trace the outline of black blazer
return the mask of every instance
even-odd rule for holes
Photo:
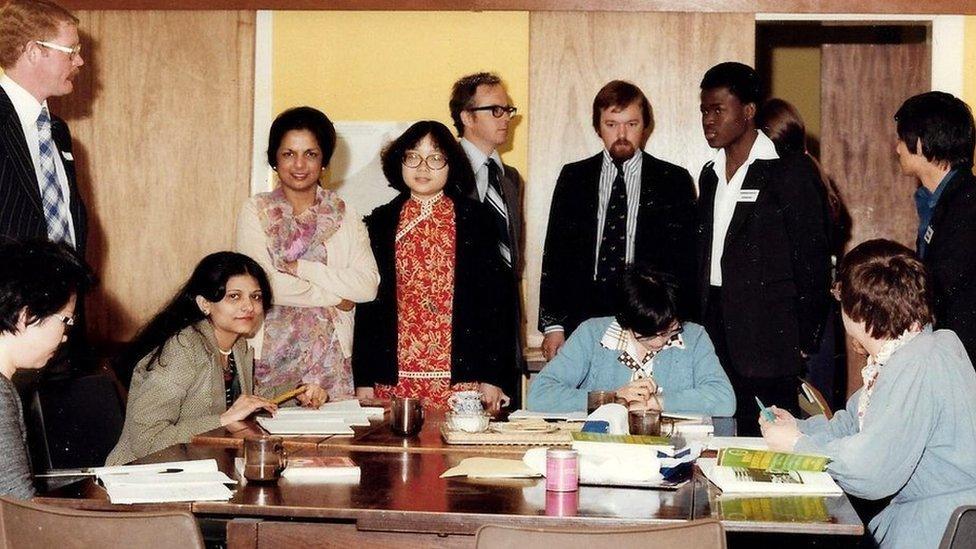
[[[935,327],[953,330],[963,343],[971,359],[976,358],[976,204],[976,178],[972,173],[972,166],[960,166],[958,172],[948,181],[936,205],[930,224],[931,236],[926,248],[923,260],[931,276],[934,300]]]
[[[524,182],[519,172],[514,168],[506,164],[502,164],[502,172],[500,182],[508,215],[508,234],[511,245],[512,263],[516,279],[520,281],[524,265],[524,224],[522,210],[522,197]],[[480,201],[476,187],[468,193],[469,198]]]
[[[495,227],[486,206],[467,198],[458,198],[454,200],[456,229],[456,254],[452,336],[452,382],[486,382],[501,387],[515,375],[515,348],[513,324],[497,320],[512,317],[515,297],[511,290],[510,277],[495,244]],[[376,300],[356,306],[352,363],[355,386],[370,387],[377,383],[396,385],[398,377],[397,344],[398,340],[395,256],[395,235],[402,207],[409,196],[403,194],[386,204],[375,209],[365,220],[380,276]]]
[[[540,291],[539,330],[554,325],[563,325],[567,337],[581,323],[591,317],[612,314],[615,304],[605,302],[606,296],[594,288],[593,271],[596,258],[596,242],[599,200],[599,182],[603,159],[603,152],[592,157],[564,166],[557,180],[552,199],[544,250]],[[679,284],[679,311],[685,320],[698,319],[698,302],[695,278],[697,270],[696,261],[697,221],[694,184],[687,170],[642,152],[641,187],[633,263],[644,263],[675,276]]]
[[[47,238],[47,226],[43,211],[39,187],[33,164],[20,121],[11,101],[4,90],[0,87],[0,235],[18,239],[33,238]],[[73,222],[78,253],[84,256],[87,233],[86,211],[77,187],[74,161],[65,157],[71,155],[72,145],[70,133],[65,122],[59,118],[52,116],[52,136],[66,171],[69,190],[68,202]]]
[[[722,310],[726,339],[732,364],[724,366],[745,377],[776,377],[799,374],[801,366],[800,351],[811,353],[817,349],[829,302],[830,267],[825,196],[819,175],[809,162],[791,156],[773,160],[756,160],[748,169],[741,189],[759,190],[756,202],[738,202],[726,235],[722,260]],[[702,311],[707,310],[715,195],[718,182],[710,161],[701,171],[699,210],[701,219],[699,257],[699,280]]]

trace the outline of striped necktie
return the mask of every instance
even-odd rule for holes
[[[55,243],[63,241],[74,246],[71,236],[69,226],[67,205],[61,187],[58,182],[55,167],[55,148],[52,137],[51,120],[46,106],[43,106],[37,120],[37,125],[39,144],[40,178],[40,185],[42,204],[47,225],[48,238]]]
[[[500,168],[494,160],[490,158],[486,162],[488,170],[488,185],[485,200],[490,206],[498,232],[498,245],[500,253],[508,267],[512,265],[512,260],[508,227],[508,216],[500,183]]]

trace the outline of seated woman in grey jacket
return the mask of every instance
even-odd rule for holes
[[[566,412],[586,410],[588,390],[615,390],[618,401],[632,409],[647,409],[718,416],[731,416],[735,409],[735,398],[731,385],[716,356],[713,345],[703,327],[690,322],[683,322],[677,317],[674,286],[665,276],[646,267],[631,267],[623,277],[617,316],[588,319],[576,329],[566,343],[533,381],[528,396],[528,408],[533,411]]]
[[[17,369],[41,369],[66,339],[68,327],[73,325],[76,302],[92,281],[90,270],[74,252],[65,245],[41,241],[31,241],[26,243],[12,242],[0,244],[0,350],[0,455],[0,495],[27,499],[35,494],[30,473],[21,400],[11,379]]]
[[[277,407],[269,401],[253,394],[253,353],[244,338],[256,331],[272,301],[270,285],[263,269],[248,256],[231,252],[219,252],[207,256],[198,264],[190,278],[168,305],[163,308],[136,337],[119,361],[120,369],[133,369],[123,430],[119,441],[107,459],[106,465],[124,464],[174,444],[189,442],[194,435],[243,419],[258,409],[274,411]]]

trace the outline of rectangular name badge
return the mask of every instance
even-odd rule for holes
[[[61,152],[62,156],[64,160],[73,162],[73,155],[69,152]]]
[[[923,238],[926,244],[929,244],[934,233],[933,227],[929,226],[927,228]]]
[[[743,189],[739,191],[737,202],[755,202],[758,198],[759,194],[759,190],[755,189]]]

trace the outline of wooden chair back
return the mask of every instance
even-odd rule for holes
[[[798,392],[798,400],[800,408],[809,416],[824,415],[828,420],[832,418],[832,412],[829,404],[820,391],[810,383],[802,379]]]
[[[951,516],[939,547],[939,549],[971,549],[976,541],[976,505],[968,505],[957,508]]]

